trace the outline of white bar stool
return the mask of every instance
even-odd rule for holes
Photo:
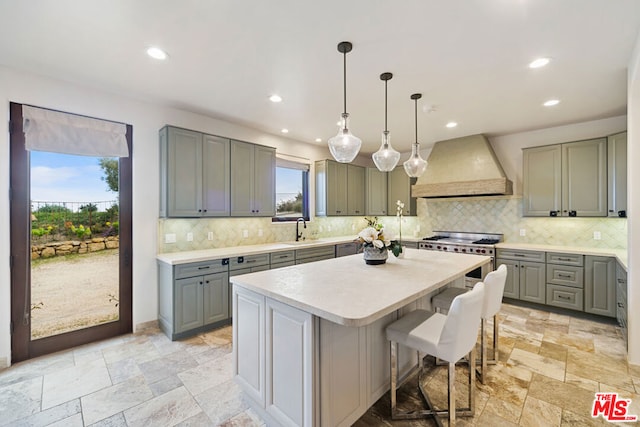
[[[425,310],[414,310],[386,327],[387,338],[390,342],[391,358],[391,414],[393,419],[412,419],[433,416],[438,425],[442,426],[438,415],[448,415],[449,426],[453,427],[455,423],[456,413],[463,416],[473,416],[475,403],[475,346],[477,339],[477,330],[480,324],[485,285],[479,281],[472,290],[453,299],[448,315]],[[419,380],[420,391],[429,410],[399,411],[396,406],[396,398],[398,375],[398,343],[418,351],[419,368],[422,374],[423,368],[421,353],[429,354],[448,362],[448,409],[443,411],[435,410]],[[455,363],[468,353],[469,357],[469,383],[468,408],[457,408],[455,404]]]
[[[499,324],[497,315],[500,310],[507,276],[507,267],[503,264],[496,270],[491,272],[484,277],[485,289],[485,295],[482,307],[481,324],[481,336],[480,371],[479,375],[482,384],[485,384],[485,376],[488,364],[496,364],[498,359],[499,349],[498,341],[499,333]],[[434,311],[438,312],[448,311],[454,298],[459,295],[468,292],[463,288],[448,288],[432,298],[431,303]],[[486,327],[487,320],[493,317],[493,358],[488,360],[487,350]]]

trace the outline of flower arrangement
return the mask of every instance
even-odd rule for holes
[[[365,217],[367,225],[358,235],[358,240],[366,247],[375,247],[381,251],[388,250],[392,252],[397,258],[402,251],[402,247],[397,240],[391,240],[386,237],[384,233],[384,226],[378,221],[378,217],[374,217],[373,219]]]

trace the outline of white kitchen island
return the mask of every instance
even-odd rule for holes
[[[385,265],[366,265],[361,254],[233,277],[233,344],[234,376],[254,410],[271,426],[350,426],[389,389],[389,346],[385,334],[385,327],[404,312],[419,308],[430,308],[430,295],[474,269],[491,261],[489,257],[473,255],[406,249],[404,258],[395,258],[391,253]],[[417,363],[415,352],[400,350],[401,373],[406,374]]]

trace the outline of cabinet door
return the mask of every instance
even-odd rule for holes
[[[339,163],[332,161],[327,161],[327,184],[326,188],[327,210],[327,215],[347,215],[347,164]]]
[[[563,216],[569,216],[572,211],[577,216],[607,216],[607,138],[600,138],[591,140],[562,144],[562,202]]]
[[[168,198],[167,216],[172,217],[200,217],[202,208],[202,133],[171,127],[168,129],[167,154],[167,183]]]
[[[365,169],[364,167],[347,164],[347,205],[348,215],[365,215]]]
[[[231,194],[231,216],[253,216],[255,210],[253,206],[254,168],[255,170],[254,149],[253,144],[233,140],[230,142],[231,176],[230,192]]]
[[[544,304],[546,303],[546,286],[545,281],[546,277],[545,270],[545,264],[529,262],[520,262],[520,292],[519,299],[522,300]]]
[[[608,137],[607,145],[608,149],[608,216],[613,217],[623,216],[626,217],[627,203],[627,131]]]
[[[275,149],[268,147],[255,145],[254,189],[253,193],[254,199],[254,215],[266,217],[275,217]]]
[[[366,168],[366,215],[376,215],[380,216],[387,215],[387,173],[379,171],[377,168]]]
[[[496,265],[499,266],[504,264],[507,268],[507,276],[503,295],[508,298],[519,299],[520,292],[519,291],[519,262],[511,260],[503,259],[496,259]]]
[[[407,175],[403,167],[398,167],[387,174],[387,193],[387,211],[389,215],[394,215],[396,212],[397,200],[404,202],[404,216],[416,216],[416,198],[411,198],[411,186],[415,184],[417,180],[416,178],[412,178]]]
[[[561,208],[561,181],[562,177],[561,172],[561,155],[562,153],[560,144],[540,147],[530,148],[523,150],[523,216],[550,216],[550,212],[560,212]]]
[[[225,320],[229,317],[229,298],[228,273],[218,273],[204,276],[203,295],[204,325],[220,321]]]
[[[615,258],[609,257],[585,256],[585,312],[612,317],[616,317],[616,294],[615,275],[616,263]]]
[[[203,302],[203,276],[195,277],[175,280],[175,303],[174,334],[190,330],[204,325]]]
[[[209,217],[224,216],[228,216],[230,212],[230,197],[229,193],[230,185],[230,179],[229,164],[230,160],[229,147],[229,140],[224,138],[208,135],[203,135],[202,152],[202,216]]]

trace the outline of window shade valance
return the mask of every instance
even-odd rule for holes
[[[129,157],[126,136],[126,125],[118,123],[67,113],[23,105],[23,126],[26,149],[32,151],[43,151],[67,154],[101,157]]]
[[[310,168],[310,162],[308,159],[304,159],[296,156],[285,155],[287,154],[276,153],[276,166],[285,168],[294,169],[305,171],[309,172]]]

